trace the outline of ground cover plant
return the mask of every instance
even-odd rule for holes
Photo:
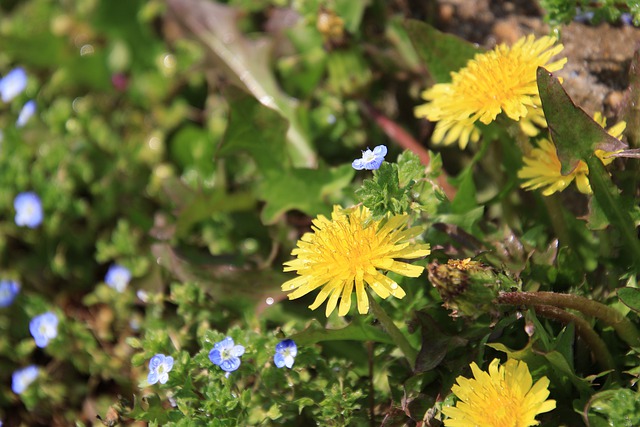
[[[470,3],[449,1],[284,0],[186,0],[0,1],[0,423],[5,426],[268,426],[640,426],[639,362],[640,260],[639,221],[640,53],[623,61],[625,73],[601,71],[599,77],[616,76],[617,109],[599,99],[591,111],[570,91],[578,76],[562,38],[575,24],[624,34],[624,45],[639,48],[637,2],[538,2],[531,14],[538,24],[481,46],[445,31],[447,22],[461,22]],[[527,9],[521,2],[494,2],[492,11]]]

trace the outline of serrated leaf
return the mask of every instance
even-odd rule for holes
[[[319,214],[330,215],[331,209],[324,200],[325,196],[331,193],[342,189],[350,183],[355,172],[349,164],[334,168],[308,169],[274,170],[267,173],[264,181],[260,184],[259,197],[267,203],[260,216],[265,224],[274,224],[282,214],[289,210],[297,209],[314,218]]]
[[[567,175],[575,168],[580,160],[586,160],[594,156],[596,149],[612,152],[626,148],[625,144],[609,134],[585,112],[574,104],[562,86],[558,79],[542,67],[538,67],[537,74],[537,82],[543,109],[550,133],[557,150],[558,156],[562,166],[562,174]]]
[[[371,210],[374,218],[380,218],[388,213],[397,214],[408,212],[410,203],[409,188],[400,188],[399,179],[398,165],[394,163],[383,162],[380,168],[375,170],[372,178],[364,181],[362,187],[356,190],[356,193],[365,206]]]
[[[407,187],[412,181],[417,181],[425,177],[425,167],[421,162],[419,157],[411,151],[406,150],[398,158],[397,164],[398,166],[398,181],[401,188]]]
[[[468,60],[473,58],[475,54],[483,52],[480,49],[458,37],[450,34],[446,34],[423,22],[415,20],[407,20],[405,24],[406,29],[416,51],[419,57],[425,64],[430,73],[437,83],[445,83],[451,81],[451,71],[457,71],[467,65]]]

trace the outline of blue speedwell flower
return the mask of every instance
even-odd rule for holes
[[[171,356],[166,356],[163,354],[157,354],[152,357],[149,363],[149,367],[148,382],[151,385],[158,383],[165,384],[168,380],[169,377],[168,374],[173,368],[174,360]]]
[[[37,316],[32,319],[29,326],[30,331],[35,340],[36,345],[41,348],[46,347],[51,339],[55,338],[57,336],[58,320],[57,316],[52,312],[47,312],[38,316]]]
[[[209,352],[209,358],[213,364],[218,365],[224,371],[229,373],[238,369],[240,365],[240,357],[245,353],[245,348],[240,345],[234,345],[234,340],[230,337],[226,337],[225,339],[215,344],[213,349]]]
[[[131,279],[131,272],[127,268],[122,266],[118,264],[112,264],[109,268],[106,274],[105,279],[105,283],[109,286],[114,289],[118,292],[123,292],[126,288]]]
[[[357,170],[377,170],[381,165],[387,153],[387,149],[385,145],[380,145],[375,147],[373,151],[369,149],[362,151],[362,158],[354,160],[352,163],[352,167]]]
[[[278,343],[275,348],[274,362],[277,367],[281,368],[285,366],[290,369],[291,369],[294,363],[294,360],[297,354],[297,346],[294,341],[290,339],[286,339]]]
[[[14,207],[16,212],[15,219],[16,226],[26,226],[30,228],[36,228],[42,223],[43,217],[43,213],[42,204],[37,194],[33,192],[24,192],[17,195],[14,200]]]
[[[20,286],[16,281],[8,280],[0,280],[0,308],[8,307],[13,301],[19,292]]]
[[[36,110],[36,103],[34,100],[30,100],[24,105],[19,114],[16,124],[17,127],[23,127],[34,114]]]
[[[38,376],[39,372],[37,366],[33,365],[15,371],[12,375],[12,389],[14,393],[19,394],[23,393],[31,383],[33,383]]]
[[[27,75],[23,68],[18,67],[13,69],[5,76],[0,81],[0,96],[5,103],[10,101],[22,92],[26,88],[27,82]]]

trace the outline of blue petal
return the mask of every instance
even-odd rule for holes
[[[380,157],[384,158],[385,155],[386,157],[387,151],[387,147],[383,145],[379,145],[374,148],[373,153],[376,157]]]
[[[243,346],[239,345],[235,345],[231,350],[231,352],[230,352],[232,356],[239,357],[243,355],[245,351],[245,349]]]
[[[363,170],[365,167],[364,161],[361,159],[357,159],[352,162],[352,167],[356,170]]]
[[[12,303],[19,292],[20,288],[19,284],[17,282],[8,280],[0,280],[0,308],[6,307],[12,304]]]
[[[147,382],[151,385],[152,385],[158,382],[158,375],[156,371],[154,370],[149,372]]]
[[[220,365],[221,369],[227,372],[231,372],[237,370],[239,367],[241,363],[239,358],[238,357],[234,357],[223,361]]]
[[[24,126],[34,114],[36,110],[36,104],[34,100],[30,100],[24,105],[19,114],[18,118],[16,122],[16,126],[20,128]]]
[[[162,364],[165,358],[166,357],[162,354],[155,354],[151,359],[149,363],[149,369],[152,370],[156,370],[160,364]]]
[[[214,348],[210,351],[209,356],[209,358],[212,363],[216,365],[221,365],[222,361],[223,362],[220,350],[216,348]]]
[[[284,365],[285,367],[285,358],[283,354],[281,353],[276,353],[274,356],[274,361],[275,365],[279,368],[282,368]]]
[[[27,82],[27,75],[23,68],[19,67],[10,71],[4,78],[0,79],[0,95],[3,102],[9,102],[18,95],[26,88]]]

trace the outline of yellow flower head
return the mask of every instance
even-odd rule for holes
[[[330,220],[321,214],[313,221],[312,232],[305,233],[291,254],[298,258],[285,263],[284,272],[296,271],[299,276],[282,284],[282,291],[293,291],[287,296],[291,299],[298,298],[318,288],[322,288],[310,308],[315,311],[327,298],[326,315],[330,315],[336,307],[338,298],[342,298],[338,311],[340,316],[346,315],[350,309],[352,292],[355,287],[358,310],[360,314],[367,314],[369,307],[369,301],[365,288],[367,284],[380,298],[386,298],[390,295],[402,299],[406,294],[399,285],[379,270],[386,270],[410,277],[417,277],[422,273],[424,268],[396,260],[397,258],[412,259],[427,256],[430,252],[428,244],[414,244],[409,241],[423,232],[417,227],[406,229],[407,215],[395,215],[383,220],[373,220],[370,211],[365,207],[356,207],[346,211],[335,205]]]
[[[550,59],[564,48],[552,37],[543,37],[536,40],[532,34],[520,39],[511,48],[502,43],[491,51],[477,55],[461,70],[451,73],[452,81],[435,85],[421,94],[427,103],[415,108],[415,115],[437,123],[433,136],[433,142],[448,145],[458,141],[460,147],[465,148],[469,141],[476,142],[480,136],[479,130],[473,125],[478,121],[489,125],[502,111],[513,121],[520,121],[521,128],[529,136],[535,135],[537,130],[534,124],[546,126],[539,96],[536,80],[537,66],[543,66],[551,72],[561,69],[566,62],[566,57],[551,63]]]
[[[591,188],[587,179],[589,171],[587,165],[582,161],[567,175],[562,175],[560,161],[558,157],[556,148],[553,143],[546,139],[538,141],[538,147],[532,149],[530,153],[523,158],[524,166],[518,173],[518,177],[525,180],[521,185],[525,190],[533,190],[544,187],[542,194],[546,196],[562,191],[575,180],[578,190],[584,194],[591,194]],[[615,138],[620,139],[627,124],[623,120],[606,131]],[[596,149],[595,153],[606,166],[613,161],[613,157],[607,157],[614,153]],[[594,116],[594,120],[604,128],[607,120],[598,111]]]
[[[547,377],[542,378],[534,384],[526,362],[509,359],[503,366],[499,366],[499,359],[494,359],[489,366],[488,373],[480,370],[475,363],[471,364],[474,379],[458,377],[452,391],[459,399],[455,407],[443,407],[442,412],[449,418],[444,421],[446,427],[526,427],[540,424],[535,419],[536,415],[553,410],[556,406],[555,400],[547,400],[549,381]]]

